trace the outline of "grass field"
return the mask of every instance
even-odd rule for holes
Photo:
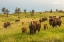
[[[39,18],[46,17],[48,18],[49,16],[53,16],[53,15],[58,17],[59,16],[60,16],[64,15],[63,13],[43,13],[41,14],[37,12],[33,15],[35,16],[30,16],[30,15],[29,11],[27,14],[21,13],[19,16],[20,16],[20,20],[22,21],[18,22],[15,22],[16,19],[18,19],[18,16],[17,14],[9,14],[9,18],[8,16],[7,18],[5,14],[0,14],[0,42],[64,42],[64,18],[61,18],[62,22],[62,24],[59,28],[59,26],[55,28],[53,28],[49,25],[49,21],[42,22],[42,23],[41,26],[42,24],[40,32],[36,32],[36,34],[32,35],[29,34],[29,28],[28,28],[30,21],[33,21],[30,19],[34,18],[34,20],[38,20]],[[6,22],[8,21],[12,23],[10,27],[6,28],[3,27],[3,23]],[[27,32],[23,34],[22,35],[22,30],[20,29],[24,26],[28,27],[27,28]],[[46,23],[48,24],[48,29],[46,30],[43,29],[43,24],[47,24]],[[23,26],[21,22],[24,21],[25,23]],[[30,18],[28,18],[24,17],[26,16]]]

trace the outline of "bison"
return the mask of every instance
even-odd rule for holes
[[[36,22],[36,29],[39,33],[41,27],[41,23],[37,21]]]
[[[64,17],[64,16],[62,16],[60,17]]]
[[[61,16],[59,16],[59,19],[61,19]]]
[[[36,25],[33,20],[32,22],[31,20],[30,26],[29,24],[30,34],[35,34],[36,32]]]
[[[47,20],[46,16],[45,18],[42,18],[42,22]]]
[[[58,26],[56,25],[61,26],[62,21],[58,18],[52,18],[50,19],[49,20],[49,24],[53,26],[51,27],[56,27]]]
[[[53,18],[56,18],[56,16],[53,16]]]
[[[48,25],[46,24],[44,24],[44,29],[48,29]]]
[[[49,16],[49,18],[52,18],[52,16]]]
[[[24,33],[28,30],[27,29],[25,26],[20,29],[22,29],[22,33]]]
[[[20,18],[19,16],[18,18]]]
[[[10,22],[6,22],[5,24],[4,22],[4,28],[8,28],[6,27],[11,25],[11,23]]]
[[[29,26],[30,30],[30,34],[35,34],[37,30],[39,32],[41,27],[41,23],[36,21],[32,21]]]
[[[4,23],[4,28],[7,28],[7,23]]]
[[[15,20],[15,22],[19,22],[21,20]]]

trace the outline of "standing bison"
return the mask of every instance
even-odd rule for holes
[[[49,20],[49,24],[53,26],[51,27],[55,27],[58,26],[56,25],[61,26],[62,21],[58,18],[50,18]]]
[[[41,23],[37,21],[36,22],[36,29],[39,33],[41,27]]]
[[[6,22],[5,24],[4,22],[4,28],[8,28],[6,27],[11,25],[11,23],[10,22]]]
[[[30,32],[30,34],[35,34],[36,32],[36,23],[33,21],[32,20],[29,26]]]
[[[24,33],[28,30],[27,29],[25,26],[20,29],[22,29],[22,33]]]
[[[44,24],[44,30],[48,29],[48,25],[46,24]]]
[[[30,30],[30,34],[35,34],[37,30],[39,32],[41,27],[41,23],[37,21],[32,21],[29,26]]]

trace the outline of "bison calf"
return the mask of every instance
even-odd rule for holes
[[[46,24],[44,24],[44,29],[48,29],[48,25]]]
[[[27,29],[24,25],[24,27],[22,27],[22,33],[24,33],[28,30]]]

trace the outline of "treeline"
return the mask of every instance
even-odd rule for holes
[[[4,13],[2,14],[6,14],[7,16],[7,18],[10,11],[4,7],[0,10]],[[18,16],[21,12],[21,9],[16,7],[14,14],[18,14]],[[32,14],[30,15],[34,15],[34,10],[33,10],[29,12]],[[24,9],[24,13],[26,14],[26,9]]]
[[[46,12],[51,13],[56,12],[60,13],[64,13],[64,11],[62,10],[55,9],[57,10],[55,11],[53,11],[52,9],[49,11],[46,10],[45,13],[48,13]]]
[[[64,13],[64,11],[62,10],[55,9],[57,10],[55,11],[54,11],[51,9],[52,10],[48,11],[47,10],[43,12],[48,13],[54,13],[52,12]],[[4,7],[0,10],[4,13],[2,14],[6,14],[7,16],[7,18],[10,11]],[[21,9],[16,7],[15,10],[14,14],[18,14],[18,16],[21,12]],[[30,15],[33,16],[35,11],[33,9],[31,12],[30,10]],[[27,14],[26,11],[28,10],[24,9],[24,13]],[[40,13],[41,15],[41,12]]]

